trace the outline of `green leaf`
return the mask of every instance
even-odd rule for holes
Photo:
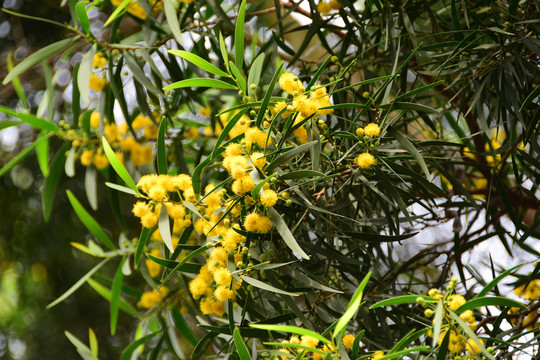
[[[235,345],[237,349],[240,360],[251,360],[251,356],[250,356],[247,348],[240,334],[238,327],[235,327],[233,335]]]
[[[277,175],[277,173],[274,173],[274,174],[267,176],[264,180],[260,182],[252,189],[251,194],[254,199],[257,199],[261,190],[265,184],[271,181],[273,177]]]
[[[178,271],[186,273],[197,274],[201,270],[202,264],[185,262],[181,264],[177,261],[160,258],[154,256],[147,252],[146,257],[159,265],[165,267],[169,269],[173,269],[173,272]],[[167,280],[163,281],[164,282]]]
[[[390,125],[387,130],[391,136],[395,138],[415,159],[419,164],[421,168],[426,176],[426,178],[430,179],[430,174],[426,164],[422,156],[411,141],[408,139],[397,130]]]
[[[338,321],[334,329],[333,334],[333,338],[336,338],[347,326],[349,322],[358,310],[361,304],[363,292],[368,283],[371,276],[371,272],[369,272],[364,278],[355,292],[348,305],[347,309],[342,316]]]
[[[64,166],[64,171],[67,176],[71,178],[75,176],[75,159],[76,151],[75,147],[71,147],[71,148],[68,152],[66,160]]]
[[[133,353],[137,348],[145,343],[150,339],[160,333],[161,333],[161,330],[154,332],[136,340],[126,347],[122,353],[120,357],[120,360],[130,360]],[[132,0],[127,0],[130,1]]]
[[[24,113],[18,113],[4,106],[0,106],[0,111],[8,115],[19,118],[19,119],[37,129],[51,131],[56,133],[60,131],[57,126],[53,123],[41,118],[39,118],[33,115]]]
[[[76,347],[77,351],[84,360],[92,360],[93,358],[92,350],[76,337],[68,331],[64,332],[69,341]]]
[[[220,50],[224,64],[228,68],[229,61],[228,57],[228,53],[223,36],[221,32],[219,32],[219,38]]]
[[[119,304],[122,287],[123,278],[123,274],[122,269],[127,258],[123,257],[116,271],[111,290],[110,309],[110,325],[111,335],[115,334],[116,330],[118,315]]]
[[[124,0],[121,4],[117,6],[104,24],[103,26],[106,27],[118,17],[123,11],[131,2],[131,0]]]
[[[505,271],[494,279],[489,283],[480,291],[476,297],[477,298],[483,297],[503,279],[512,273],[517,269],[525,265],[525,263],[521,263],[521,264],[515,266]]]
[[[165,90],[192,87],[198,88],[203,87],[215,88],[224,89],[238,89],[235,85],[230,84],[220,80],[208,78],[192,78],[190,79],[182,80],[169,85],[163,88]]]
[[[320,177],[325,176],[325,174],[317,171],[311,170],[296,170],[298,171],[293,171],[287,172],[283,174],[278,175],[278,179],[283,181],[284,180],[294,180],[306,178],[311,177]]]
[[[177,307],[172,309],[171,314],[176,328],[189,343],[194,346],[196,345],[198,341],[187,322],[186,321],[183,316],[179,311]]]
[[[234,46],[235,52],[235,64],[237,68],[241,71],[243,66],[244,54],[244,41],[245,33],[244,28],[245,16],[246,0],[243,0],[241,3],[237,18],[235,30]]]
[[[268,212],[272,221],[274,226],[275,225],[277,230],[288,247],[295,253],[305,259],[309,259],[310,258],[303,250],[299,245],[281,216],[275,209],[269,207]]]
[[[124,181],[127,186],[133,190],[140,196],[140,194],[132,178],[129,174],[127,170],[122,163],[118,158],[112,149],[104,136],[102,137],[103,149],[111,165],[119,176]]]
[[[388,299],[383,300],[372,305],[371,305],[369,309],[379,308],[380,307],[392,305],[411,303],[416,303],[418,298],[423,298],[425,301],[434,302],[438,301],[438,299],[427,296],[417,295],[402,295],[404,296],[399,296]]]
[[[47,133],[45,130],[42,130],[39,135],[38,138],[46,137],[36,145],[36,154],[41,172],[47,178],[49,171],[48,163],[49,159],[48,153],[49,145]]]
[[[182,45],[183,39],[178,18],[177,12],[174,5],[173,0],[163,0],[164,10],[165,15],[170,29],[177,42]]]
[[[171,232],[170,227],[170,222],[166,206],[162,204],[160,211],[158,222],[158,228],[164,243],[171,252],[174,252],[174,248],[172,242]]]
[[[65,153],[67,146],[65,142],[61,148],[60,148],[51,161],[49,169],[49,175],[45,178],[42,193],[42,208],[44,219],[47,223],[49,221],[53,204],[55,195],[57,190],[58,183],[64,167],[65,157]]]
[[[23,104],[24,108],[28,110],[29,108],[24,89],[18,77],[17,76],[12,79],[12,84],[17,96]],[[7,57],[7,67],[8,71],[14,70],[13,69],[13,56],[11,52],[10,52]],[[4,128],[0,126],[0,129]],[[0,123],[1,126],[3,124],[1,123]]]
[[[143,250],[151,234],[152,230],[152,229],[144,227],[143,227],[137,243],[137,246],[134,258],[134,265],[137,270],[140,261]]]
[[[12,126],[17,126],[23,124],[23,122],[16,120],[2,120],[4,121],[0,121],[0,130],[11,127]]]
[[[81,99],[86,103],[90,103],[89,92],[89,84],[92,71],[92,65],[94,56],[97,50],[97,45],[93,45],[87,53],[83,57],[80,63],[77,74],[77,84],[79,91]]]
[[[157,157],[158,173],[166,175],[168,172],[168,168],[166,150],[165,139],[165,135],[167,122],[164,116],[159,125],[157,141]]]
[[[290,296],[298,296],[303,294],[301,293],[294,293],[283,290],[270,285],[258,280],[244,275],[240,277],[247,283],[261,289],[275,293],[277,293]]]
[[[524,101],[519,110],[521,112],[535,99],[540,95],[540,85],[539,85],[530,93]]]
[[[400,110],[415,111],[421,113],[434,113],[438,114],[440,112],[439,111],[428,106],[416,103],[404,102],[395,101],[393,102],[388,104],[384,104],[380,106],[381,108],[385,109]]]
[[[89,20],[86,9],[86,5],[90,2],[88,1],[79,1],[76,5],[75,7],[77,16],[79,20],[82,29],[85,34],[89,35],[90,33],[90,27]]]
[[[478,297],[468,301],[457,309],[455,310],[456,314],[460,314],[467,310],[471,310],[478,307],[487,306],[500,306],[517,307],[526,310],[530,310],[527,306],[515,300],[503,297],[485,297]]]
[[[85,191],[87,199],[92,209],[95,211],[98,209],[98,205],[97,182],[97,169],[93,166],[89,166],[86,168],[84,184],[85,182]]]
[[[68,198],[72,206],[79,218],[87,228],[103,245],[107,246],[110,250],[115,250],[115,248],[108,236],[101,227],[96,221],[84,208],[70,190],[66,190]]]
[[[326,344],[330,344],[330,341],[321,335],[313,331],[298,327],[294,326],[284,325],[262,324],[249,324],[249,326],[253,328],[266,330],[271,331],[275,331],[291,333],[301,335],[305,335],[313,337]]]
[[[283,164],[295,156],[299,154],[309,148],[316,145],[319,142],[315,140],[310,142],[309,142],[290,149],[275,159],[269,164],[266,166],[265,171],[269,172],[282,164]]]
[[[421,87],[415,89],[406,93],[400,95],[395,98],[395,101],[398,101],[422,92],[426,91],[443,83],[445,81],[441,80],[434,83]]]
[[[167,282],[173,274],[177,271],[185,271],[181,268],[184,266],[190,265],[192,264],[187,264],[187,262],[196,256],[214,246],[210,245],[212,244],[207,244],[209,245],[203,246],[187,255],[183,260],[177,263],[173,261],[169,261],[169,263],[176,263],[176,264],[173,269],[167,277],[163,280],[163,284]],[[148,257],[154,261],[159,264],[162,263],[161,259],[155,257],[149,254],[146,254],[147,256]]]
[[[441,330],[443,315],[443,301],[442,299],[438,301],[438,302],[434,318],[433,327],[433,332],[432,347],[435,347],[439,339],[439,337]]]
[[[79,39],[79,36],[75,36],[75,37],[64,39],[49,45],[35,52],[26,58],[20,63],[11,70],[1,84],[5,85],[12,81],[16,77],[23,73],[32,67],[44,60],[49,58],[58,52],[65,49],[74,42]]]
[[[231,130],[247,111],[249,109],[245,108],[240,111],[231,118],[227,123],[220,134],[217,140],[213,150],[212,157],[216,157],[218,155],[217,152],[219,148],[219,147],[228,135]]]
[[[92,352],[92,356],[93,360],[97,360],[98,358],[98,343],[97,338],[94,332],[90,327],[89,329],[89,340],[91,352]]]
[[[101,296],[105,299],[110,302],[111,300],[111,291],[107,288],[96,281],[88,277],[87,282],[100,296]],[[123,299],[119,297],[118,305],[118,309],[128,314],[140,319],[142,317],[137,310]]]
[[[64,293],[54,301],[46,306],[47,310],[53,307],[67,298],[86,282],[86,281],[112,258],[105,258],[98,264],[87,273],[80,279],[70,288]]]
[[[248,77],[248,84],[247,82],[248,90],[248,94],[251,96],[255,95],[256,90],[251,89],[251,84],[255,84],[258,88],[261,75],[261,71],[264,63],[264,61],[267,55],[265,53],[261,53],[253,62],[250,69]]]
[[[268,87],[263,100],[257,116],[256,123],[255,121],[256,126],[260,127],[263,121],[265,113],[271,98],[272,92],[273,94],[274,87],[281,73],[283,67],[283,63],[281,63],[274,74],[274,75]]]
[[[213,65],[199,56],[186,51],[180,50],[168,50],[168,52],[172,54],[180,57],[190,62],[196,66],[210,73],[223,77],[230,77],[230,75]]]
[[[241,72],[231,60],[229,63],[229,68],[233,76],[233,77],[237,82],[240,87],[240,91],[241,90],[245,93],[247,93],[247,86],[246,81]]]

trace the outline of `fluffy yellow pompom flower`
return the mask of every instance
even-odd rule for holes
[[[202,301],[201,300],[200,307],[201,311],[206,315],[215,314],[219,316],[222,316],[225,312],[225,308],[224,308],[222,303],[221,302],[214,299],[207,298]]]
[[[99,127],[101,117],[99,112],[95,111],[91,113],[90,120],[90,127],[95,129]]]
[[[360,127],[356,129],[356,134],[359,136],[363,136],[365,132],[363,128]]]
[[[146,259],[145,262],[146,266],[151,277],[155,277],[159,275],[161,272],[161,266],[152,260],[150,259]],[[154,256],[155,257],[160,258],[161,254],[160,250],[156,248],[156,249],[151,250],[150,254]]]
[[[228,145],[227,145],[225,149],[224,156],[226,157],[230,157],[235,156],[242,155],[244,151],[241,145],[237,143],[232,143]]]
[[[276,192],[272,190],[264,190],[264,196],[262,193],[258,196],[263,206],[267,207],[271,207],[275,205],[278,199],[278,196]]]
[[[143,293],[140,300],[140,306],[147,309],[151,308],[161,301],[167,295],[168,291],[168,289],[164,287],[161,287],[159,291],[153,290],[148,291]]]
[[[215,298],[220,301],[227,301],[230,299],[234,299],[235,295],[234,291],[225,286],[219,285],[216,289],[214,293]]]
[[[244,226],[247,231],[263,233],[267,233],[272,228],[272,222],[270,218],[266,216],[262,216],[257,213],[251,213],[246,216],[244,223]]]
[[[106,85],[106,80],[103,78],[96,77],[93,73],[92,75],[91,73],[89,83],[89,88],[97,92],[99,92],[103,90],[103,89]]]
[[[282,89],[292,95],[295,91],[302,92],[306,89],[304,89],[302,83],[298,78],[298,77],[292,73],[287,72],[283,74],[282,74],[279,79],[279,84]]]
[[[189,289],[194,299],[198,299],[206,293],[206,292],[209,287],[209,282],[201,276],[198,275],[198,276],[189,283]]]
[[[371,358],[371,360],[377,360],[382,358],[383,356],[384,358],[384,352],[380,350],[376,350]]]
[[[354,346],[353,345],[355,339],[355,336],[351,334],[346,334],[342,339],[343,344],[346,348],[350,349]]]
[[[302,335],[301,337],[301,341],[300,345],[307,346],[307,347],[316,348],[319,343],[319,340],[313,337],[306,335]]]
[[[466,303],[466,301],[464,297],[462,295],[458,294],[455,294],[451,296],[451,297],[448,304],[449,308],[453,311],[457,310],[459,307]]]
[[[466,346],[466,350],[471,354],[481,354],[481,349],[479,345],[471,338],[469,338],[465,346]],[[482,339],[478,339],[482,344],[483,346],[483,342]]]
[[[368,169],[375,164],[376,164],[376,160],[373,155],[369,154],[370,153],[365,152],[356,157],[354,161],[360,168],[364,169]]]
[[[97,52],[94,56],[93,58],[92,67],[96,68],[100,68],[104,67],[107,63],[107,59],[104,57],[102,52]]]
[[[207,107],[204,107],[200,109],[199,112],[201,115],[207,117],[211,115],[211,108]]]
[[[232,277],[230,271],[226,268],[219,268],[214,272],[213,277],[217,285],[225,286],[229,286],[232,279]]]
[[[109,161],[105,154],[104,154],[100,152],[95,154],[92,160],[93,164],[94,165],[96,169],[101,170],[105,168],[109,165]]]
[[[89,166],[91,162],[93,155],[93,151],[89,150],[85,150],[81,155],[80,160],[82,165],[85,166]]]
[[[380,126],[374,123],[369,123],[369,124],[365,126],[364,131],[365,135],[372,137],[376,137],[380,135]]]
[[[246,146],[247,150],[251,149],[252,145],[253,144],[257,144],[259,147],[264,148],[267,143],[266,142],[267,136],[266,132],[265,132],[258,128],[254,127],[247,129],[245,136]]]

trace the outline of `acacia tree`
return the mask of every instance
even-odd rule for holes
[[[537,354],[538,265],[528,276],[513,274],[518,269],[493,269],[493,280],[484,278],[461,258],[481,243],[500,241],[511,257],[516,246],[537,257],[532,241],[540,225],[538,190],[539,55],[538,3],[530,2],[365,2],[362,6],[348,1],[257,1],[235,4],[219,1],[66,1],[74,20],[68,25],[45,19],[73,35],[45,47],[13,67],[3,82],[13,84],[23,109],[0,108],[14,120],[2,121],[2,128],[28,124],[37,130],[35,140],[0,169],[2,175],[34,150],[45,178],[42,201],[45,220],[51,216],[55,196],[66,196],[92,237],[82,234],[73,247],[95,258],[95,267],[48,306],[58,305],[80,287],[88,285],[110,303],[110,333],[115,334],[120,311],[138,319],[121,358],[198,358],[210,356],[304,358],[460,357],[503,358]],[[84,56],[72,70],[69,102],[54,107],[55,78],[45,60],[61,55],[64,60],[80,52]],[[453,231],[403,262],[392,255],[400,246],[430,228],[451,222]],[[30,108],[17,77],[42,62],[47,89],[40,108]],[[86,201],[72,192],[55,193],[61,173],[74,177],[78,161],[85,167]],[[96,184],[103,181],[110,189],[109,203],[117,221],[102,227],[95,219],[98,206]],[[91,331],[89,345],[67,333],[83,359],[98,358],[98,341]],[[512,276],[516,278],[512,285],[527,304],[500,295],[497,285]],[[103,29],[94,26],[88,15],[96,9],[107,17]],[[422,273],[444,255],[448,260],[429,276]],[[53,137],[64,143],[57,149],[48,145]],[[114,263],[115,273],[104,271],[106,263]]]

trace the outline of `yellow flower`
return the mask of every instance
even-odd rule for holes
[[[276,192],[272,190],[264,190],[259,194],[259,198],[263,206],[267,207],[271,207],[275,205],[278,199],[278,196]]]
[[[473,323],[475,320],[473,313],[471,310],[467,310],[460,314],[460,318],[468,323]]]
[[[152,260],[147,258],[145,261],[146,266],[151,277],[155,277],[159,275],[161,272],[161,266]],[[160,250],[156,248],[151,250],[150,254],[156,257],[160,258],[161,254]]]
[[[104,57],[102,52],[97,52],[94,56],[93,60],[92,65],[94,68],[101,68],[107,65],[107,59]]]
[[[466,350],[471,354],[479,354],[481,353],[481,349],[479,345],[471,338],[470,337],[467,341],[466,345]],[[483,345],[483,343],[482,339],[478,339],[482,345]]]
[[[130,153],[130,159],[135,167],[138,167],[142,165],[151,163],[153,160],[153,151],[151,145],[139,145],[138,143],[134,143]]]
[[[101,117],[99,112],[95,111],[93,111],[90,117],[90,127],[95,129],[99,127]]]
[[[368,169],[372,166],[376,164],[376,160],[373,155],[369,154],[370,153],[365,152],[356,157],[354,161],[360,168],[364,169]]]
[[[234,193],[238,195],[242,195],[246,193],[251,191],[255,186],[255,185],[250,175],[246,174],[245,176],[234,181],[231,188]]]
[[[307,347],[316,348],[319,342],[320,341],[316,338],[306,335],[302,335],[301,337],[301,341],[300,345],[307,346]]]
[[[364,131],[365,135],[372,137],[378,137],[380,134],[380,126],[374,123],[369,123],[369,124],[365,126]]]
[[[279,84],[282,89],[292,95],[295,91],[302,92],[306,89],[304,89],[302,83],[298,78],[298,77],[292,73],[286,72],[280,76],[279,80]]]
[[[80,160],[82,165],[85,166],[89,166],[91,162],[93,155],[93,151],[91,150],[85,150],[81,155]]]
[[[385,356],[383,351],[379,350],[377,350],[377,352],[376,350],[371,358],[371,360],[377,360]]]
[[[247,129],[245,136],[246,147],[249,151],[250,150],[252,146],[252,144],[257,144],[259,147],[264,148],[267,144],[266,140],[267,138],[267,133],[255,127],[251,128]]]
[[[464,155],[469,158],[473,160],[475,160],[475,156],[473,152],[471,152],[471,151],[468,147],[464,147],[463,152]]]
[[[201,115],[207,117],[211,115],[211,108],[207,107],[204,107],[200,109],[199,112]]]
[[[526,283],[518,287],[514,290],[514,293],[518,296],[523,298],[527,300],[535,300],[540,298],[540,280],[536,279],[528,283]]]
[[[247,231],[263,233],[269,232],[272,226],[272,222],[270,218],[266,216],[262,216],[256,213],[251,213],[246,216],[244,223],[244,226]]]
[[[189,288],[190,292],[194,299],[198,299],[205,294],[208,289],[210,285],[208,281],[203,277],[198,275],[196,278],[189,282]]]
[[[235,295],[234,291],[225,286],[221,285],[216,288],[216,289],[214,293],[215,298],[220,301],[227,301],[230,299],[234,299]]]
[[[353,345],[355,338],[355,336],[351,334],[348,334],[344,336],[342,340],[343,341],[343,345],[347,348],[350,349],[354,346]]]
[[[356,129],[356,134],[359,136],[363,136],[365,132],[363,128],[360,127]]]
[[[168,289],[164,287],[161,287],[159,291],[155,290],[151,290],[143,293],[140,300],[140,306],[147,309],[151,308],[161,301],[167,295],[168,291]]]
[[[225,313],[225,310],[223,306],[222,302],[218,301],[214,299],[207,298],[200,302],[200,308],[203,314],[207,315],[214,314],[221,316]]]
[[[217,285],[225,286],[229,286],[232,279],[232,275],[231,274],[227,268],[223,267],[216,270],[213,275],[213,278]]]
[[[451,297],[448,304],[449,308],[453,311],[457,310],[459,307],[466,303],[466,301],[464,297],[462,295],[458,294],[455,294],[451,296]]]
[[[312,99],[308,98],[305,94],[299,94],[293,98],[293,102],[292,105],[295,111],[300,112],[301,116],[306,118],[316,113],[318,110],[316,103]]]
[[[105,168],[109,165],[109,163],[108,159],[105,154],[99,152],[95,154],[92,160],[93,163],[96,169],[101,170]]]
[[[102,78],[97,77],[93,74],[90,75],[89,88],[91,89],[97,92],[101,92],[106,85],[106,80]]]
[[[150,126],[154,124],[152,120],[148,117],[143,115],[144,114],[138,114],[132,123],[132,127],[134,130],[138,130],[144,127]]]

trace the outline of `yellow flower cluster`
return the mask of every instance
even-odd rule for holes
[[[158,303],[162,301],[168,293],[168,289],[164,287],[162,287],[158,290],[151,290],[143,293],[141,297],[139,302],[140,306],[144,308],[149,309],[153,307]]]
[[[465,304],[466,300],[462,295],[453,293],[457,282],[457,278],[452,278],[445,294],[439,290],[433,288],[428,291],[428,295],[437,301],[432,301],[421,299],[420,303],[426,307],[425,315],[429,317],[433,315],[436,303],[442,299],[444,307],[443,319],[446,319],[446,323],[443,323],[440,335],[437,341],[440,346],[449,331],[449,342],[448,349],[452,354],[459,355],[465,351],[471,355],[475,356],[481,353],[480,347],[472,338],[468,338],[464,330],[459,327],[457,322],[454,322],[450,316],[445,313],[448,311],[455,311]],[[468,326],[472,331],[476,330],[478,326],[472,310],[467,310],[462,312],[459,316]],[[431,330],[428,335],[433,336]],[[480,338],[479,341],[483,343]]]
[[[368,169],[371,167],[376,164],[376,160],[374,156],[368,152],[364,152],[356,157],[354,161],[360,168],[364,169]]]
[[[103,54],[102,52],[98,52],[94,55],[92,65],[93,68],[102,68],[106,66],[107,64],[107,59]]]
[[[146,193],[150,202],[139,201],[134,205],[133,210],[134,215],[140,218],[143,226],[148,228],[152,228],[157,225],[162,205],[165,204],[169,216],[174,220],[173,233],[181,233],[185,227],[191,225],[190,215],[182,204],[171,200],[170,192],[178,194],[181,198],[192,202],[196,200],[190,176],[183,174],[177,176],[161,175],[144,175],[138,182],[137,187],[145,193]]]
[[[346,334],[342,339],[343,344],[347,349],[351,349],[353,346],[355,338],[355,336],[351,334]]]
[[[361,143],[365,145],[367,141],[380,136],[380,128],[378,124],[373,123],[369,123],[363,128],[359,126],[356,130],[356,135],[362,137]],[[366,151],[360,154],[354,159],[354,163],[362,169],[368,169],[375,165],[377,162],[373,155]],[[374,144],[378,146],[378,142]],[[374,146],[372,143],[370,147]]]
[[[307,117],[327,115],[332,113],[334,109],[323,109],[323,108],[332,106],[330,99],[325,87],[317,84],[308,95],[303,85],[296,75],[286,72],[280,76],[279,82],[281,89],[293,96],[291,103],[284,101],[277,102],[270,110],[275,115],[284,109],[286,109],[281,115],[287,117],[291,114],[295,113],[295,121],[293,127],[303,122]],[[307,131],[303,126],[299,126],[294,130],[293,134],[298,138],[299,142],[304,143],[308,141]]]
[[[518,287],[514,289],[514,293],[518,296],[527,300],[535,300],[540,299],[540,281],[539,279],[535,279]]]
[[[127,8],[129,13],[138,18],[142,20],[146,19],[148,15],[142,6],[136,1],[130,1],[126,8]],[[163,9],[163,4],[161,0],[149,0],[153,15],[154,14],[159,14]],[[123,0],[111,0],[111,4],[117,7],[123,3]]]
[[[103,119],[103,133],[110,145],[114,148],[121,148],[123,152],[116,152],[118,158],[124,163],[124,157],[123,153],[129,153],[130,160],[136,168],[153,161],[153,151],[152,146],[147,143],[156,139],[158,128],[150,118],[139,114],[134,120],[132,124],[133,130],[141,133],[140,142],[128,133],[128,126],[126,122],[119,125],[115,123],[109,123],[107,119]],[[85,166],[92,164],[98,169],[102,169],[108,166],[109,163],[101,148],[95,146],[95,142],[83,140],[77,140],[76,146],[82,146],[83,150],[80,156],[81,164]],[[102,121],[100,113],[95,110],[90,117],[90,127],[94,133],[99,132],[100,125]]]
[[[90,76],[89,84],[89,88],[97,92],[98,92],[102,91],[105,87],[107,83],[106,79],[101,77],[96,76],[93,72]]]
[[[338,0],[321,0],[317,6],[317,10],[320,14],[324,15],[328,15],[332,10],[338,10],[342,7],[341,6]]]

